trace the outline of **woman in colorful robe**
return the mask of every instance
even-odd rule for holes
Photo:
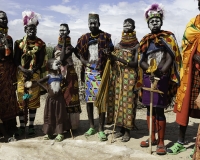
[[[195,101],[199,95],[200,91],[200,44],[199,46],[200,40],[200,15],[195,16],[197,17],[192,18],[188,24],[186,26],[182,41],[182,48],[183,66],[181,74],[181,84],[177,92],[176,100],[175,102],[174,111],[176,114],[176,121],[179,125],[179,133],[177,142],[171,147],[167,149],[168,153],[169,154],[173,154],[173,155],[177,154],[186,150],[184,146],[185,136],[189,120],[189,117],[200,119],[200,108]],[[198,1],[199,10],[200,8],[200,1]],[[192,157],[194,150],[193,150],[190,156]]]
[[[117,115],[116,124],[120,129],[120,131],[115,133],[115,138],[122,137],[121,141],[126,142],[130,140],[130,132],[133,128],[136,114],[137,94],[134,90],[135,85],[137,80],[138,58],[138,52],[139,43],[136,37],[136,32],[134,31],[135,27],[135,21],[129,18],[124,20],[123,27],[122,39],[117,45],[112,53],[111,57],[111,61],[113,60],[111,69],[109,86],[108,95],[107,121],[108,124],[112,123]]]
[[[4,133],[1,130],[2,127],[4,126],[7,132],[7,134],[9,134],[13,135],[16,129],[16,117],[18,114],[19,109],[18,106],[17,99],[15,91],[16,89],[14,84],[16,84],[16,72],[17,66],[15,66],[13,59],[13,42],[12,37],[8,35],[8,25],[7,27],[8,21],[7,16],[5,12],[1,11],[0,11],[0,133],[1,131],[4,137],[5,137]]]

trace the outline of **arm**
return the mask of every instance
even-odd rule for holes
[[[146,54],[142,54],[142,58],[140,62],[139,61],[140,67],[144,70],[142,71],[146,71],[149,67],[149,64],[147,62],[147,58]]]
[[[34,68],[32,70],[33,73],[37,72],[37,70],[41,69],[42,65],[43,65],[46,52],[46,46],[45,45],[43,46],[42,47],[39,54],[39,61],[36,65],[35,67],[34,65]]]
[[[166,54],[166,61],[161,70],[160,69],[161,73],[164,73],[168,71],[171,65],[173,60],[172,59],[172,58],[168,52]]]
[[[37,81],[37,84],[42,88],[48,92],[48,89],[43,85],[41,84],[47,81],[49,77],[47,76]]]

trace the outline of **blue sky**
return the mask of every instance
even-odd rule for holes
[[[23,26],[22,21],[22,12],[25,10],[29,10],[37,12],[41,15],[40,23],[38,26],[38,31],[37,36],[44,40],[47,44],[51,44],[53,45],[57,43],[58,33],[60,23],[68,23],[71,31],[70,35],[72,39],[72,44],[75,46],[78,38],[84,33],[89,32],[87,20],[89,12],[94,12],[99,14],[101,24],[100,29],[109,33],[111,33],[113,42],[115,44],[120,40],[121,36],[123,20],[127,18],[131,18],[135,20],[136,24],[136,31],[138,39],[141,40],[142,37],[149,32],[144,16],[144,11],[150,4],[155,3],[161,3],[164,5],[165,13],[165,18],[162,29],[172,31],[175,35],[180,45],[181,39],[187,22],[193,17],[200,13],[197,8],[197,0],[152,0],[86,0],[44,0],[14,0],[0,0],[1,7],[0,9],[6,12],[8,17],[9,23],[9,33],[13,38],[14,41],[21,38],[25,35]]]

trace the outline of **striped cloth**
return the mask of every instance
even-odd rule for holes
[[[36,84],[36,80],[37,82],[40,78],[40,74],[38,74],[34,73],[33,75],[33,79],[31,79],[31,81],[35,81],[35,85],[32,86],[30,90],[32,91],[31,95],[33,96],[29,99],[28,108],[31,109],[35,109],[40,107],[40,89],[39,85]],[[18,81],[17,90],[18,100],[19,106],[22,110],[24,107],[24,103],[23,99],[24,91],[24,84],[22,79],[23,77],[23,75],[21,71],[19,71],[17,77]]]

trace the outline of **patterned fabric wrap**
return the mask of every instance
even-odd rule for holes
[[[136,37],[136,32],[135,31],[131,33],[126,33],[122,32],[122,40],[118,43],[124,48],[129,48],[133,47],[137,44],[139,43]]]
[[[133,69],[120,63],[120,65],[119,66],[116,62],[112,67],[111,69],[109,86],[108,97],[107,119],[107,123],[113,123],[115,115],[115,114],[119,114],[117,116],[116,126],[122,126],[128,129],[133,129],[133,126],[135,118],[136,108],[135,103],[133,103],[135,99],[134,87],[137,80],[137,72]],[[113,52],[117,57],[118,57],[127,61],[132,61],[133,55],[131,51],[132,50],[122,49],[118,49]]]
[[[86,67],[85,74],[85,87],[86,101],[87,103],[94,102],[96,100],[96,96],[98,92],[99,87],[101,82],[101,78],[100,73],[99,71],[90,69],[91,68]],[[96,66],[96,64],[93,64],[92,67],[95,68]]]
[[[41,54],[45,54],[44,61],[42,66],[40,70],[40,76],[41,78],[45,77],[48,73],[46,65],[48,60],[48,56],[46,50],[46,45],[40,38],[36,37],[37,38],[33,41],[27,40],[27,39],[26,35],[24,38],[16,41],[16,44],[19,44],[19,48],[23,50],[23,54],[21,59],[21,63],[23,67],[27,62],[25,61],[30,58],[27,57],[31,56],[32,60],[31,59],[30,68],[28,69],[32,69],[32,68],[36,63],[36,58],[35,53],[40,50],[43,46],[45,46],[44,53],[39,53]],[[27,48],[31,48],[32,49],[27,49]]]
[[[64,97],[66,104],[67,113],[81,113],[81,109],[79,97],[79,92],[78,81],[78,77],[75,70],[74,66],[68,66],[67,69],[67,74],[66,78],[63,78],[63,82],[61,87],[64,94]]]
[[[180,71],[182,67],[182,60],[178,45],[176,40],[174,34],[168,31],[165,31],[161,30],[160,33],[156,34],[149,34],[144,37],[143,38],[140,42],[140,47],[138,52],[138,56],[139,62],[141,61],[143,53],[147,53],[146,52],[150,44],[150,41],[152,41],[156,44],[154,45],[163,46],[171,56],[173,60],[173,63],[170,70],[171,71],[170,76],[171,81],[169,83],[168,98],[168,104],[170,104],[173,96],[174,97],[176,94],[178,86],[179,88],[180,82]],[[143,72],[141,68],[139,66],[138,79],[136,86],[136,90],[137,88],[139,90],[143,85],[142,86],[143,78]]]
[[[0,62],[0,116],[1,120],[6,121],[15,118],[18,114],[19,109],[18,106],[15,90],[16,90],[14,85],[12,84],[16,82],[16,67],[13,63],[11,59],[3,62]]]
[[[193,156],[193,160],[199,160],[200,158],[200,123],[199,125],[196,138],[195,147]]]
[[[188,81],[196,83],[198,77],[196,77],[196,73],[192,75],[193,70],[191,71],[192,67],[194,70],[193,65],[195,65],[196,70],[200,70],[200,68],[199,64],[195,64],[192,60],[193,54],[197,54],[200,55],[200,44],[199,46],[200,40],[200,15],[195,16],[197,17],[191,19],[189,23],[186,25],[186,29],[183,36],[182,43],[182,53],[183,63],[183,67],[181,71],[181,84],[179,88],[178,89],[176,99],[177,111],[181,112],[183,101],[186,95],[186,91],[189,90],[196,92],[197,93],[191,93],[195,95],[200,91],[198,91],[194,88],[192,88],[191,84],[188,83]],[[190,106],[192,108],[197,108],[193,105],[194,103],[192,102]],[[188,99],[190,102],[195,99],[194,98],[194,96],[192,99],[188,98]],[[187,96],[191,97],[193,96],[189,95]],[[197,88],[199,85],[198,83]],[[197,86],[192,86],[195,87]]]
[[[102,76],[103,73],[102,73],[106,64],[107,58],[107,57],[103,52],[104,49],[109,48],[113,46],[111,39],[111,35],[107,33],[100,30],[100,33],[98,39],[98,60],[97,67],[101,69],[99,70]],[[77,48],[79,54],[86,60],[88,60],[89,53],[88,49],[89,45],[88,46],[89,39],[91,35],[91,33],[87,33],[83,35],[78,39],[78,40],[76,48]],[[84,76],[85,69],[82,65],[82,71],[81,71]],[[83,77],[82,76],[82,81],[84,81]]]
[[[35,82],[32,83],[35,83],[31,88],[32,93],[30,94],[32,95],[30,99],[29,100],[28,108],[31,109],[35,109],[40,107],[40,89],[39,85],[36,84],[36,80],[37,82],[40,78],[40,74],[33,73],[33,78],[30,80]],[[24,88],[23,73],[20,71],[18,71],[17,79],[18,81],[17,89],[18,99],[19,106],[22,110],[24,107],[24,102],[23,98],[24,92]]]

